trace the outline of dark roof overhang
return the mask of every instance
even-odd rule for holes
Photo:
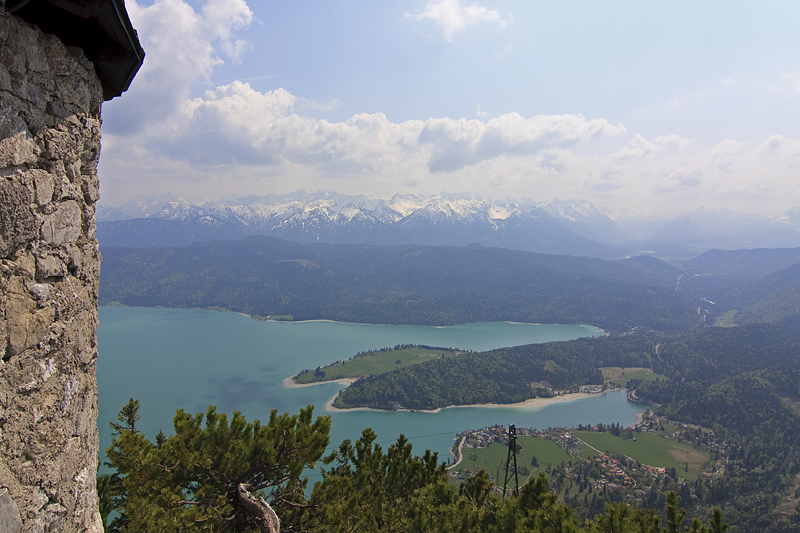
[[[88,59],[94,63],[97,75],[102,83],[104,100],[110,100],[126,91],[143,62],[145,53],[139,42],[137,34],[130,21],[123,0],[6,0],[6,9],[17,16],[37,26],[44,32],[58,36],[64,44],[81,48]]]

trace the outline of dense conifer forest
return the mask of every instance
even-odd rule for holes
[[[259,316],[292,316],[294,320],[321,319],[361,323],[441,325],[494,321],[592,324],[610,331],[626,331],[636,325],[659,330],[681,329],[702,324],[704,316],[696,311],[702,300],[674,290],[681,271],[650,256],[616,261],[540,254],[479,246],[461,247],[341,245],[304,245],[262,236],[236,241],[197,243],[181,248],[104,248],[100,305],[156,306],[223,309]]]

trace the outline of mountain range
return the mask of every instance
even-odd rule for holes
[[[612,219],[586,200],[557,198],[548,202],[536,202],[530,199],[494,201],[473,193],[445,193],[429,196],[400,194],[384,199],[325,191],[296,191],[290,194],[240,197],[199,204],[169,195],[140,196],[116,206],[100,203],[98,207],[98,237],[102,245],[129,247],[177,246],[220,239],[239,239],[252,235],[268,235],[301,243],[358,244],[412,244],[464,246],[470,244],[562,255],[619,258],[646,253],[669,259],[689,259],[713,248],[726,249],[784,247],[800,247],[800,208],[796,207],[777,217],[743,214],[723,209],[718,211],[702,208],[671,220],[637,214],[624,214]]]

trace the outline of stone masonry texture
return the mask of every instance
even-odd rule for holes
[[[73,532],[102,531],[95,484],[98,456],[96,361],[97,298],[100,257],[95,236],[95,204],[98,199],[97,165],[100,148],[100,114],[103,91],[92,66],[80,49],[65,47],[59,39],[5,12],[0,1],[0,529],[12,532]]]

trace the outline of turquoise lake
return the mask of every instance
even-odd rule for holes
[[[601,335],[601,331],[591,326],[487,323],[442,327],[363,325],[315,321],[299,323],[263,322],[233,313],[181,309],[100,307],[98,379],[99,387],[99,420],[101,452],[110,444],[109,424],[129,398],[139,398],[141,419],[138,427],[152,439],[159,429],[170,435],[176,407],[191,412],[205,411],[208,405],[216,405],[219,412],[241,411],[248,419],[267,420],[271,409],[293,413],[310,404],[315,406],[315,415],[332,415],[331,444],[337,446],[343,439],[357,439],[364,428],[372,427],[385,449],[402,433],[408,437],[418,454],[430,448],[446,461],[456,432],[495,424],[542,428],[602,422],[629,425],[644,407],[627,402],[625,392],[610,392],[595,397],[534,408],[448,408],[437,413],[356,411],[325,412],[325,405],[344,386],[334,383],[287,389],[282,380],[301,371],[353,356],[356,352],[404,344],[421,344],[481,351],[501,347]]]

